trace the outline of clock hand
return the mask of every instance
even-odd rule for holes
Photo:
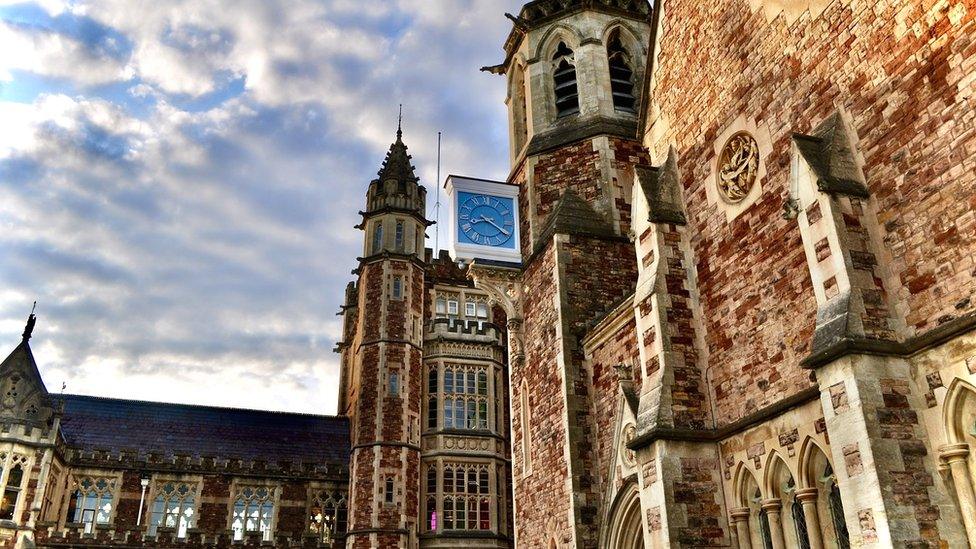
[[[482,218],[483,221],[487,222],[504,234],[506,236],[510,236],[509,232],[495,223],[492,218],[489,218],[483,215]]]

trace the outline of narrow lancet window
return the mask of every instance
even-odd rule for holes
[[[615,110],[627,112],[635,112],[636,100],[634,94],[634,74],[630,57],[621,40],[619,31],[615,31],[611,37],[608,46],[609,68],[613,103]]]
[[[553,56],[553,63],[554,69],[553,76],[556,112],[559,117],[575,114],[579,112],[579,101],[577,76],[574,53],[565,43],[561,42]]]

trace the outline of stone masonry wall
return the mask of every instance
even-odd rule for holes
[[[877,201],[882,240],[892,255],[893,277],[901,284],[897,297],[907,303],[907,324],[920,332],[976,309],[972,296],[976,274],[976,200],[970,191],[976,183],[976,82],[975,3],[971,1],[833,0],[815,18],[807,13],[794,20],[782,16],[768,20],[769,10],[752,10],[747,0],[706,3],[665,0],[653,96],[661,115],[648,121],[647,143],[661,159],[671,143],[677,146],[699,272],[711,363],[718,365],[714,374],[718,417],[727,422],[812,385],[796,364],[808,353],[816,307],[796,225],[781,218],[780,210],[789,188],[792,132],[807,132],[840,106],[851,114],[868,187]],[[740,215],[728,221],[721,205],[708,202],[705,185],[714,185],[715,138],[742,115],[769,132],[771,149],[762,159],[766,174],[761,198]]]
[[[556,333],[558,316],[554,301],[556,289],[556,252],[549,246],[526,268],[522,283],[535,290],[525,295],[522,312],[527,320],[524,327],[525,360],[512,366],[513,445],[515,449],[514,488],[517,498],[515,520],[516,535],[519,546],[529,548],[547,548],[551,537],[560,545],[570,544],[572,526],[569,522],[569,507],[571,499],[567,482],[569,472],[565,457],[568,432],[564,421],[566,410],[562,394],[563,374],[558,367],[559,348]],[[530,412],[527,419],[530,454],[528,471],[522,455],[524,433],[522,429],[522,390],[524,386],[529,388],[528,403]]]
[[[594,456],[593,468],[595,472],[596,494],[608,494],[607,482],[614,482],[618,487],[623,480],[620,466],[611,471],[610,467],[617,451],[614,441],[614,431],[619,420],[621,397],[616,366],[620,364],[632,365],[632,375],[635,382],[635,391],[639,393],[641,376],[637,366],[639,358],[635,333],[635,322],[629,306],[622,314],[629,318],[611,335],[591,349],[588,354],[589,371],[593,395],[592,402],[595,429]],[[601,507],[596,515],[603,517],[606,510]]]

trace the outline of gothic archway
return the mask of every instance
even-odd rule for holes
[[[636,481],[632,480],[621,488],[611,509],[605,545],[605,549],[644,549],[644,544],[641,514],[640,498]]]

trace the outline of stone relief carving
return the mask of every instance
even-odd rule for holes
[[[726,143],[722,151],[719,163],[720,168],[718,186],[724,198],[730,202],[735,203],[742,201],[749,193],[756,180],[759,169],[759,146],[755,139],[749,133],[741,132],[732,136]]]
[[[628,448],[627,446],[636,436],[636,428],[633,424],[629,424],[624,428],[622,440],[622,450],[625,463],[631,467],[636,466],[637,462],[636,452]]]

